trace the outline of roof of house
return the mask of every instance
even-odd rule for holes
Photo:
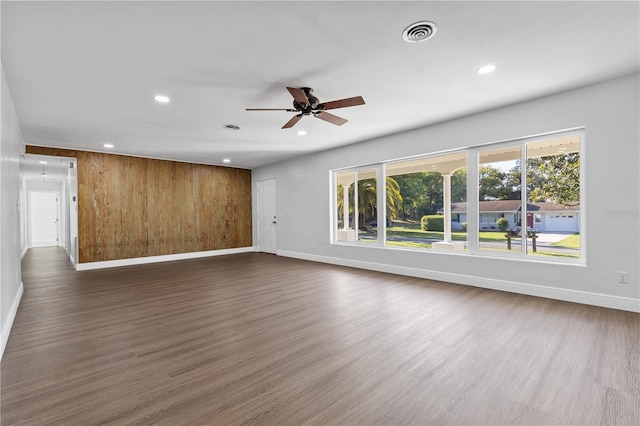
[[[493,200],[491,201],[479,201],[479,212],[514,212],[521,211],[521,200]],[[575,212],[579,211],[579,204],[569,206],[557,204],[549,202],[532,202],[527,204],[527,212],[545,212],[568,211]],[[451,213],[466,213],[467,209],[467,202],[457,202],[455,203],[451,203]]]

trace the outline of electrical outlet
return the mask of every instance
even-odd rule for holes
[[[618,281],[619,283],[623,283],[625,284],[629,282],[628,273],[629,272],[623,271],[618,271],[618,275],[619,279]]]

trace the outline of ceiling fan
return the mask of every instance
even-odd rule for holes
[[[287,89],[293,97],[293,108],[284,109],[262,108],[247,108],[246,111],[285,111],[298,113],[285,124],[282,129],[293,127],[302,117],[312,115],[315,117],[339,126],[344,124],[349,121],[325,111],[328,110],[361,105],[366,104],[361,96],[343,99],[322,103],[313,94],[313,89],[308,87],[297,88],[287,87]]]

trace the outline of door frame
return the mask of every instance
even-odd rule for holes
[[[45,247],[41,245],[34,246],[33,237],[32,221],[33,217],[32,198],[34,194],[54,194],[56,198],[56,242],[55,246],[60,246],[62,233],[62,222],[61,218],[62,212],[61,208],[62,200],[62,193],[58,190],[48,190],[41,189],[37,190],[29,190],[27,195],[28,209],[28,215],[27,228],[28,236],[27,243],[29,248],[38,247]]]
[[[274,178],[257,181],[257,227],[258,247],[258,251],[268,253],[277,254],[277,180]],[[264,206],[264,201],[262,197],[264,191],[263,187],[267,184],[272,184],[273,194],[271,206],[274,218],[267,219],[273,222],[272,224],[268,223],[266,224],[271,228],[273,243],[265,244],[262,237],[262,218]]]

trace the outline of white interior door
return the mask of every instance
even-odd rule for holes
[[[53,192],[41,192],[31,191],[29,201],[31,247],[38,247],[57,246],[59,239],[59,202],[60,194]]]
[[[276,203],[276,179],[272,179],[258,182],[258,207],[259,251],[276,254],[277,250],[277,226]]]

